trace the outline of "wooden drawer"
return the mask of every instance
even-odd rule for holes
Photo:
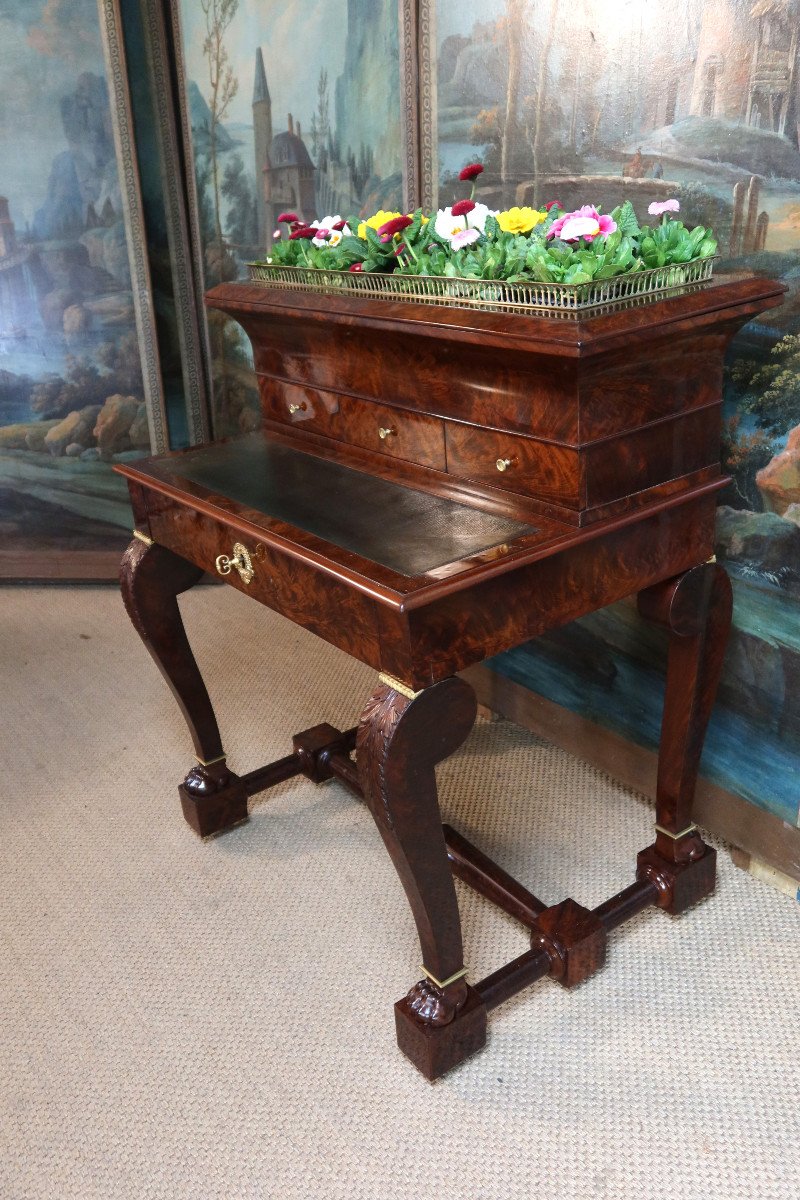
[[[204,568],[214,579],[220,579],[331,643],[377,667],[381,664],[373,604],[368,598],[345,583],[328,577],[312,566],[282,553],[258,540],[252,533],[244,533],[235,527],[154,492],[146,491],[147,521],[154,541]],[[249,557],[250,574],[229,566],[224,561],[217,565],[220,555],[233,560],[237,544],[243,546]]]
[[[448,474],[574,508],[581,507],[580,464],[578,452],[570,448],[501,432],[453,422],[445,422],[445,430]]]
[[[340,397],[335,393],[276,380],[261,376],[258,380],[263,415],[267,418],[335,437],[336,422],[339,416]]]
[[[354,445],[436,469],[445,470],[445,445],[443,423],[439,418],[347,397],[340,397],[340,438]]]
[[[266,416],[301,429],[308,429],[349,444],[440,470],[445,470],[445,450],[443,424],[439,418],[314,388],[291,384],[261,376],[259,380],[263,411]]]

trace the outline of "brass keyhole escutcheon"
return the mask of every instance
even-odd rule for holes
[[[505,458],[498,458],[496,461],[496,469],[500,472],[504,472],[516,464],[516,458],[507,457]]]
[[[397,436],[397,431],[395,427],[379,427],[379,436],[381,440],[385,440],[392,436]]]
[[[293,415],[299,412],[305,412],[307,407],[305,401],[300,403],[290,403],[288,406],[288,410],[289,414]]]
[[[245,586],[252,582],[255,574],[250,553],[244,545],[238,542],[233,545],[233,557],[222,554],[216,558],[216,570],[223,576],[229,575],[232,569],[236,570]]]

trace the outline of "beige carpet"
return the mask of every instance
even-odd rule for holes
[[[262,1200],[403,1200],[421,1194],[447,1200],[665,1200],[797,1200],[800,1195],[800,906],[721,860],[719,893],[680,920],[650,910],[613,936],[607,969],[572,994],[545,980],[491,1015],[488,1049],[431,1087],[394,1046],[392,1004],[417,977],[419,956],[403,896],[368,813],[336,783],[291,782],[257,799],[250,824],[205,845],[183,824],[175,787],[193,759],[177,709],[110,588],[1,590],[3,768],[0,999],[0,1197],[4,1200]],[[592,906],[632,880],[635,852],[649,841],[652,812],[640,798],[506,722],[480,723],[464,749],[442,772],[443,809],[451,822],[552,903],[569,895]],[[228,589],[204,588],[183,599],[185,618],[212,687],[233,768],[245,771],[288,752],[288,736],[321,720],[350,724],[372,684],[372,672]],[[523,930],[464,889],[460,891],[471,974],[477,978],[526,948]]]

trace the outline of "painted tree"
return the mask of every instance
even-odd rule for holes
[[[258,218],[255,194],[240,154],[234,154],[226,164],[221,185],[222,195],[229,203],[227,214],[227,230],[232,243],[239,248],[254,246],[258,244]]]
[[[551,0],[550,13],[545,39],[541,51],[533,122],[532,145],[534,196],[534,205],[541,203],[540,190],[540,175],[542,167],[542,152],[546,123],[546,109],[547,87],[549,75],[549,62],[556,34],[559,6],[559,0]]]
[[[224,35],[238,12],[239,0],[200,0],[206,24],[206,35],[203,46],[203,53],[208,62],[208,73],[210,92],[209,152],[214,200],[214,215],[216,240],[218,244],[218,254],[222,254],[223,237],[221,211],[218,153],[218,134],[220,126],[238,90],[238,81],[231,68],[227,49],[224,43]]]
[[[326,70],[321,68],[317,86],[317,108],[312,117],[310,133],[315,160],[317,160],[320,152],[326,148],[330,131],[328,75]]]
[[[521,69],[521,55],[527,0],[507,0],[506,25],[508,60],[505,113],[502,131],[500,168],[501,180],[505,185],[511,175],[511,160],[518,133],[518,111]]]

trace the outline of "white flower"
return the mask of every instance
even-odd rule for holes
[[[475,229],[483,233],[488,216],[497,216],[497,212],[488,208],[485,204],[477,203],[468,215],[454,216],[450,207],[438,211],[434,225],[435,232],[452,243],[453,238],[467,229]]]
[[[316,238],[312,239],[312,244],[319,246],[324,245],[337,245],[345,235],[349,236],[351,232],[345,222],[342,230],[334,230],[333,226],[342,222],[341,215],[329,215],[320,220],[311,221],[311,227],[328,231],[329,236],[325,238]]]

